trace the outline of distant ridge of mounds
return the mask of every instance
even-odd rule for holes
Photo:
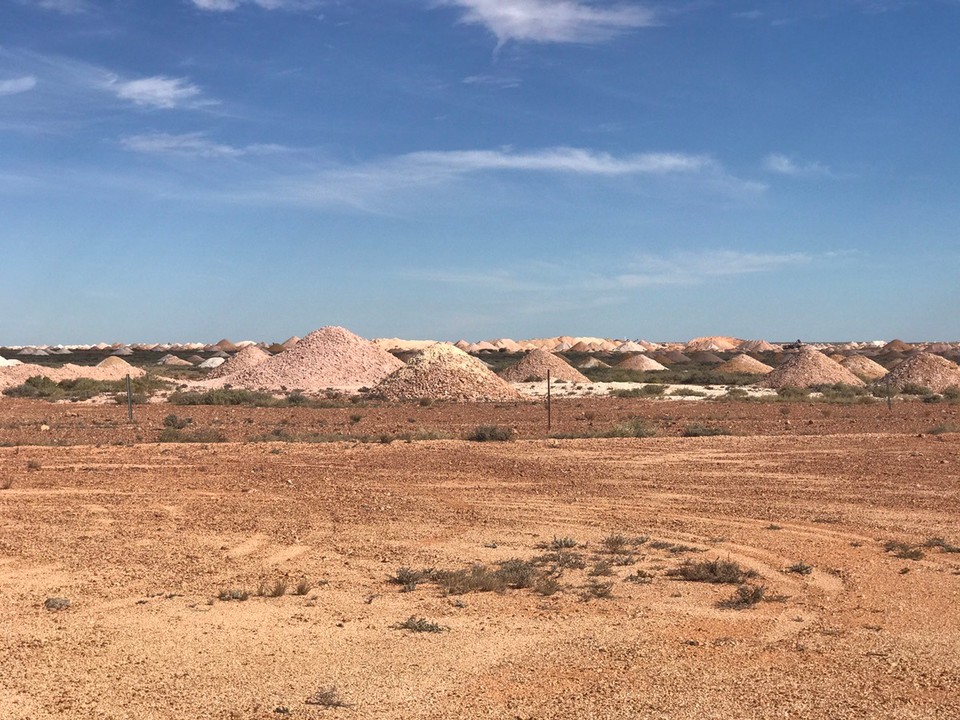
[[[854,343],[781,344],[723,336],[699,337],[685,343],[656,343],[644,340],[565,336],[516,341],[504,338],[472,343],[462,340],[454,344],[389,338],[366,340],[339,326],[326,326],[301,337],[270,343],[221,339],[217,343],[60,345],[3,348],[8,359],[0,358],[0,390],[22,383],[31,376],[42,375],[56,382],[81,378],[115,380],[144,374],[143,366],[153,364],[181,374],[197,388],[242,388],[272,392],[362,391],[387,400],[514,401],[525,399],[511,383],[550,380],[579,384],[591,382],[581,371],[663,373],[672,370],[717,375],[757,376],[757,388],[815,388],[829,385],[864,386],[871,383],[888,383],[895,390],[919,386],[936,393],[960,384],[960,343],[909,344],[901,340]],[[59,366],[67,355],[76,361]]]

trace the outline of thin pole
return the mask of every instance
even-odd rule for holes
[[[551,377],[549,369],[547,372],[547,410],[548,432],[548,436],[552,430],[552,407],[551,384]]]
[[[128,407],[128,418],[129,422],[133,423],[133,413],[132,390],[131,376],[127,373],[126,378],[127,401]]]

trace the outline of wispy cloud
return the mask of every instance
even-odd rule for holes
[[[419,189],[446,187],[473,176],[497,173],[535,173],[598,178],[659,177],[675,176],[702,179],[705,185],[746,188],[747,183],[728,175],[723,168],[709,157],[679,153],[651,153],[616,156],[588,149],[560,147],[527,152],[509,150],[423,151],[352,165],[330,164],[297,176],[286,175],[267,184],[260,182],[256,188],[250,187],[237,199],[312,205],[345,205],[367,211],[377,211],[381,204]]]
[[[683,252],[666,255],[643,255],[630,262],[631,272],[618,274],[606,279],[606,284],[617,287],[628,288],[675,285],[694,285],[713,279],[742,275],[770,272],[786,267],[807,264],[811,259],[809,255],[802,253],[757,253],[724,250],[724,251]]]
[[[308,9],[318,6],[317,0],[191,0],[197,8],[207,11],[218,12],[227,12],[235,10],[245,4],[255,5],[267,10],[285,9],[290,10]]]
[[[463,84],[471,85],[495,87],[508,89],[520,87],[522,82],[519,78],[506,76],[505,77],[490,75],[473,75],[463,78]]]
[[[507,267],[470,268],[406,269],[400,271],[403,276],[430,282],[495,291],[494,297],[514,312],[533,314],[551,314],[562,308],[578,309],[626,304],[645,288],[706,285],[743,276],[777,272],[804,266],[822,259],[829,259],[829,255],[815,256],[802,252],[758,253],[735,250],[705,250],[612,257],[583,256],[544,262],[514,263]],[[607,268],[632,268],[630,273],[611,273]]]
[[[603,7],[580,0],[440,0],[440,4],[461,8],[463,23],[482,25],[495,35],[500,46],[509,41],[551,43],[592,43],[601,42],[628,31],[656,24],[656,17],[652,11],[633,4],[608,5]]]
[[[121,145],[129,150],[147,154],[207,158],[227,158],[283,152],[287,149],[278,145],[260,144],[238,147],[213,141],[201,133],[173,134],[159,133],[129,136],[121,139]]]
[[[114,78],[108,84],[118,98],[130,101],[139,106],[173,109],[190,101],[195,101],[201,94],[200,88],[183,78],[172,78],[164,76],[154,76],[134,80],[124,81]]]
[[[832,177],[833,173],[829,167],[818,162],[801,162],[782,154],[775,153],[767,156],[764,160],[764,169],[772,173],[796,177],[809,176],[821,176]]]
[[[89,8],[88,3],[84,0],[18,0],[22,4],[35,6],[45,10],[49,10],[71,15],[86,12]]]
[[[0,96],[19,94],[33,89],[37,85],[36,77],[27,75],[23,77],[5,80],[0,80]]]
[[[490,170],[509,170],[571,173],[593,175],[662,174],[680,172],[697,172],[714,164],[710,157],[675,153],[648,153],[616,157],[607,153],[578,148],[558,147],[527,153],[516,153],[509,150],[488,151],[484,150],[411,153],[401,158],[404,163],[436,168],[456,173],[463,173]]]

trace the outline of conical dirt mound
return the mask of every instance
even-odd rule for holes
[[[804,348],[792,354],[774,370],[756,384],[760,386],[773,388],[792,387],[804,388],[818,385],[843,384],[854,386],[865,386],[864,382],[851,372],[813,348]]]
[[[842,360],[840,364],[868,383],[885,376],[888,372],[883,366],[864,356],[860,355],[853,355]]]
[[[908,384],[917,385],[938,393],[952,386],[960,387],[960,366],[942,357],[924,352],[920,352],[900,362],[888,375],[890,386],[898,391]]]
[[[607,368],[610,366],[608,364],[603,362],[596,358],[591,357],[583,361],[579,366],[581,369],[602,368]]]
[[[740,354],[713,369],[715,372],[722,373],[761,374],[766,375],[773,371],[772,367],[761,362],[745,354]]]
[[[626,358],[613,367],[620,369],[643,371],[664,371],[668,369],[665,366],[645,355],[641,354],[637,354]]]
[[[256,346],[247,346],[238,352],[231,358],[224,362],[209,373],[208,378],[220,378],[247,371],[252,369],[273,357],[268,353]]]
[[[123,369],[128,371],[133,369],[134,367],[120,357],[114,356],[109,356],[95,366],[99,368]]]
[[[288,390],[321,391],[326,389],[351,390],[375,386],[390,373],[404,365],[400,360],[366,340],[341,327],[329,326],[312,332],[284,352],[268,359],[252,368],[232,375],[229,382],[237,386],[275,390]]]
[[[395,371],[377,386],[374,394],[389,400],[415,400],[424,398],[462,402],[507,401],[517,401],[522,399],[520,393],[490,370],[485,364],[450,344],[439,343],[418,353],[410,359],[409,363]]]
[[[530,379],[545,380],[549,370],[551,380],[563,380],[576,383],[589,382],[589,379],[562,359],[546,351],[538,349],[530,352],[516,364],[507,368],[500,373],[501,377],[509,382],[524,382]]]

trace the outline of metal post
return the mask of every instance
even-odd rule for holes
[[[132,389],[131,377],[128,373],[126,376],[127,404],[128,404],[128,418],[129,422],[133,423],[133,412]]]
[[[548,436],[552,430],[552,407],[551,384],[551,377],[549,369],[547,372],[547,409],[548,431]]]

